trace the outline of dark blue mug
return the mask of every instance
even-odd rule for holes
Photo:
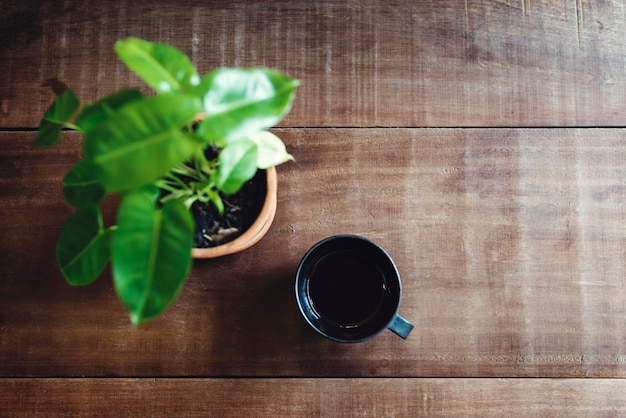
[[[304,318],[313,329],[325,337],[335,341],[348,343],[367,341],[388,328],[405,340],[413,328],[412,324],[398,314],[402,291],[399,273],[393,261],[384,249],[366,238],[354,235],[337,235],[325,239],[317,243],[305,254],[298,267],[295,285],[297,303]]]

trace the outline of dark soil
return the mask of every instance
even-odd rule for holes
[[[248,229],[256,219],[264,203],[267,186],[266,174],[265,170],[258,170],[256,175],[249,181],[235,194],[222,197],[224,204],[224,213],[220,216],[214,206],[210,203],[195,202],[190,208],[196,224],[196,229],[193,247],[200,248],[214,247],[232,241]]]

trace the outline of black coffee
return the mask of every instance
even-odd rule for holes
[[[385,281],[384,276],[380,270],[374,263],[363,256],[353,251],[347,250],[330,253],[318,261],[311,272],[309,280],[309,297],[313,307],[321,317],[344,326],[356,325],[363,322],[376,313],[381,305],[385,292]]]

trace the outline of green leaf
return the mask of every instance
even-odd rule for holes
[[[64,223],[56,248],[56,258],[61,271],[68,283],[75,285],[85,285],[91,283],[99,276],[110,259],[111,251],[111,241],[113,234],[113,230],[103,228],[100,211],[97,206],[90,206],[80,210],[73,215]]]
[[[241,69],[231,69],[227,68],[215,70],[204,78],[196,90],[197,94],[203,98],[203,104],[206,117],[200,124],[198,128],[198,133],[207,143],[215,143],[220,146],[224,146],[223,140],[237,138],[274,126],[289,111],[299,82],[279,72],[263,68]]]
[[[98,204],[103,198],[106,192],[104,188],[97,179],[97,170],[89,160],[82,160],[76,164],[63,180],[63,193],[66,200],[73,207],[79,209]]]
[[[246,182],[253,177],[257,169],[257,147],[255,143],[248,139],[231,142],[219,153],[219,164],[215,175],[216,181],[216,187],[225,194],[232,194],[237,192],[243,185]]]
[[[118,227],[113,243],[113,270],[114,284],[118,295],[130,312],[131,321],[136,324],[149,320],[164,312],[175,299],[185,281],[191,266],[191,255],[194,227],[192,216],[182,203],[175,200],[165,203],[161,209],[156,208],[153,190],[141,189],[125,196],[120,207],[118,217]]]
[[[217,211],[220,216],[224,214],[225,206],[222,198],[218,191],[210,189],[206,192],[209,199],[213,204]]]
[[[257,161],[257,167],[260,169],[266,169],[270,167],[276,166],[294,159],[287,151],[285,145],[279,137],[268,131],[261,131],[248,137],[256,143],[258,152]]]
[[[61,131],[68,123],[76,111],[80,106],[80,101],[74,92],[68,89],[63,93],[55,98],[51,106],[49,107],[40,123],[36,139],[33,143],[34,145],[47,146],[55,144],[60,137]]]
[[[135,38],[128,38],[116,43],[115,50],[122,61],[151,87],[159,93],[171,93],[189,91],[195,86],[199,84],[200,79],[196,69],[187,56],[179,50],[169,45],[154,43]]]
[[[114,111],[131,102],[139,99],[143,97],[142,93],[136,89],[123,89],[119,91],[103,98],[95,103],[85,106],[76,119],[76,124],[85,132],[89,131],[95,126],[106,119],[114,113]]]
[[[117,111],[114,115],[85,134],[85,156],[92,160],[98,171],[98,179],[108,191],[125,191],[151,183],[168,172],[173,167],[185,161],[203,146],[192,134],[183,132],[182,128],[190,122],[201,106],[197,98],[181,95],[162,95],[131,102]]]

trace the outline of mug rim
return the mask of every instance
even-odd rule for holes
[[[397,267],[395,263],[387,251],[377,243],[370,239],[359,235],[349,234],[339,234],[324,238],[313,245],[304,255],[298,265],[296,275],[295,286],[296,300],[300,311],[306,322],[319,334],[331,340],[346,343],[353,343],[362,342],[373,338],[387,329],[397,316],[402,296],[402,288],[400,276]],[[386,270],[390,271],[392,277],[384,277],[388,280],[391,279],[395,288],[395,306],[388,311],[392,314],[373,331],[366,335],[355,338],[343,338],[329,333],[320,328],[311,318],[313,316],[318,318],[324,320],[315,310],[310,301],[306,285],[303,292],[302,285],[308,282],[304,269],[311,260],[311,258],[320,248],[339,240],[352,240],[362,242],[380,255],[388,265]],[[332,253],[336,250],[331,250],[315,258],[314,262],[318,261],[327,255]],[[332,322],[326,319],[325,323]],[[351,247],[347,249],[355,249]]]

